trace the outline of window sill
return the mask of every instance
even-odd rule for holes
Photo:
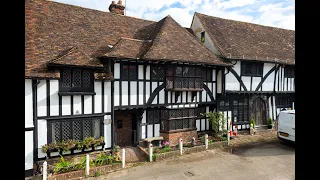
[[[180,88],[175,88],[173,89],[165,89],[165,91],[192,91],[190,92],[195,91],[203,91],[203,89],[198,88],[194,89]]]
[[[78,95],[96,95],[96,93],[94,92],[59,92],[58,95],[61,96]]]
[[[188,128],[184,129],[172,130],[160,130],[160,133],[169,133],[167,134],[175,133],[184,132],[197,130],[196,126],[195,128]]]

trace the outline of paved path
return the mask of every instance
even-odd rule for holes
[[[87,178],[91,180],[113,179],[122,180],[147,180],[160,179],[166,180],[177,179],[181,180],[190,179],[205,180],[218,179],[257,180],[255,179],[264,180],[280,180],[295,179],[295,150],[294,145],[283,142],[279,140],[272,142],[267,142],[239,147],[233,150],[233,154],[217,149],[185,155],[177,158],[169,159],[154,163],[146,163],[140,166],[126,169],[108,174],[95,178]]]

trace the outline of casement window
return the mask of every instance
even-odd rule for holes
[[[205,41],[205,31],[201,32],[201,42],[204,43]]]
[[[233,122],[236,118],[236,122],[240,122],[249,121],[249,115],[248,117],[249,111],[249,105],[248,98],[244,96],[239,96],[237,97],[233,97],[231,101],[233,107],[232,112],[233,118]]]
[[[78,93],[76,92],[87,93],[94,93],[94,78],[93,71],[89,69],[73,68],[62,68],[60,72],[60,82],[59,93],[69,92],[73,92]]]
[[[166,69],[166,89],[177,90],[198,89],[198,90],[202,88],[203,77],[202,73],[202,69],[201,67],[189,66],[168,66]]]
[[[137,65],[125,64],[121,64],[121,71],[120,69],[121,79],[124,80],[137,80],[138,76],[138,67]]]
[[[242,60],[241,65],[241,75],[243,76],[247,76],[262,77],[263,75],[263,63],[253,62],[243,62]]]
[[[276,107],[279,108],[292,108],[292,105],[294,101],[294,96],[292,95],[278,95],[280,96],[276,96]]]
[[[160,128],[163,132],[175,130],[180,130],[196,128],[195,121],[195,120],[204,117],[200,115],[201,111],[202,113],[206,112],[204,107],[202,108],[196,108],[176,109],[166,109],[160,110],[160,118],[161,124]]]
[[[48,134],[48,143],[65,141],[71,139],[79,140],[83,140],[84,138],[89,137],[99,138],[104,135],[103,134],[103,117],[92,117],[88,118],[78,118],[58,120],[48,120],[47,126],[48,130],[47,132]]]
[[[284,77],[287,78],[294,78],[295,76],[295,71],[294,66],[286,66],[284,69]]]
[[[222,97],[224,98],[219,98],[218,103],[218,109],[222,111],[228,111],[230,107],[229,98],[227,97]]]
[[[151,66],[151,80],[155,80],[164,81],[165,77],[164,68],[163,66]]]

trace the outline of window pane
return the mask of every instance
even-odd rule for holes
[[[175,78],[175,84],[174,88],[182,88],[182,78]]]
[[[84,120],[83,123],[83,138],[89,137],[93,136],[91,134],[91,120]]]
[[[183,113],[182,110],[178,109],[180,110],[176,110],[176,117],[183,117]]]
[[[197,67],[196,70],[196,76],[201,77],[202,77],[202,71],[200,67]]]
[[[187,67],[183,67],[183,76],[189,76],[189,68]]]
[[[69,68],[65,68],[64,70],[63,68],[62,79],[62,86],[65,87],[71,87],[71,69]]]
[[[66,141],[67,140],[71,139],[71,126],[70,122],[62,122],[62,140]]]
[[[195,88],[196,88],[200,89],[201,87],[201,78],[195,78]]]
[[[188,84],[188,78],[183,78],[182,81],[182,87],[184,88],[188,88],[189,87]]]
[[[189,128],[189,119],[185,119],[184,121],[183,119],[183,128]]]
[[[78,120],[77,121],[73,121],[73,139],[77,140],[81,140],[82,138],[81,131],[82,121]]]
[[[100,126],[101,122],[100,124],[100,119],[94,119],[93,122],[93,134],[94,138],[100,138],[100,133],[101,135],[100,130]]]
[[[135,65],[130,65],[129,68],[129,79],[133,80],[137,79],[137,66]]]
[[[194,83],[195,79],[196,78],[189,78],[189,88],[195,88],[195,81]]]
[[[176,122],[175,127],[177,129],[183,129],[183,120],[174,120],[176,121],[175,124]]]
[[[121,66],[124,68],[122,68],[121,77],[124,79],[128,79],[129,74],[128,73],[129,67],[130,66],[126,65]]]
[[[73,69],[73,80],[72,78],[73,83],[73,87],[81,87],[81,70],[79,69]]]
[[[155,125],[157,123],[159,123],[159,110],[154,110],[154,121]]]
[[[181,76],[182,74],[182,67],[176,67],[176,75]]]
[[[195,67],[189,67],[189,76],[195,76]]]
[[[90,74],[91,74],[89,70],[83,70],[83,75],[82,79],[83,87],[90,87],[90,83],[91,85],[90,80],[91,82]]]
[[[153,117],[154,119],[153,115],[153,111],[151,110],[149,111],[148,112],[147,123],[152,124],[153,124]]]
[[[158,79],[158,68],[156,67],[151,67],[151,79]]]
[[[60,122],[54,122],[51,124],[52,128],[52,142],[61,142],[61,138],[60,135],[61,133]]]
[[[164,68],[163,67],[159,67],[158,70],[158,79],[160,80],[164,80]]]

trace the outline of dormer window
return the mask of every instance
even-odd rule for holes
[[[94,91],[94,78],[93,71],[89,69],[79,68],[64,68],[60,70],[60,80],[59,95],[70,95],[77,94],[81,95],[86,94],[95,94]]]
[[[201,42],[204,43],[205,41],[205,31],[201,32]]]

